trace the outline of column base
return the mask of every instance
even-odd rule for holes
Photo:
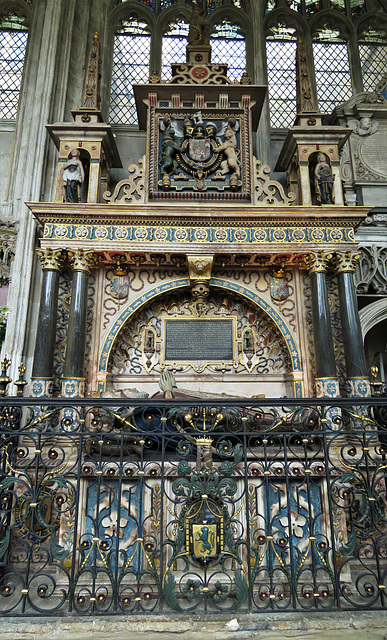
[[[322,378],[315,378],[316,390],[316,397],[320,398],[324,397],[329,398],[335,398],[340,396],[339,385],[338,378],[334,377],[331,378],[326,377]]]
[[[62,382],[62,386],[61,393],[62,397],[70,398],[79,397],[84,397],[85,393],[85,378],[63,378]]]
[[[346,380],[348,397],[355,397],[366,398],[371,396],[371,388],[370,383],[368,378],[362,377],[355,377],[353,378],[349,378]]]
[[[339,385],[338,378],[334,377],[330,378],[315,378],[316,388],[316,396],[319,398],[336,398],[340,396]],[[321,422],[323,427],[332,431],[337,431],[341,429],[342,425],[341,411],[337,407],[334,406],[330,407],[321,407]]]
[[[368,378],[362,377],[355,377],[346,379],[348,397],[359,398],[366,398],[371,397],[371,387]],[[365,430],[376,430],[376,424],[370,421],[370,417],[368,407],[354,405],[352,408],[353,415],[351,417],[353,425],[352,428],[354,431]]]
[[[39,398],[44,397],[52,397],[53,393],[53,378],[52,377],[48,378],[31,378],[31,386],[30,391],[31,397]]]

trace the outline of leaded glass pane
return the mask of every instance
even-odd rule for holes
[[[237,25],[233,25],[227,21],[223,21],[222,25],[216,25],[215,31],[212,35],[210,42],[212,49],[211,61],[215,64],[228,64],[228,77],[230,80],[239,79],[246,68],[246,56],[245,41],[243,37],[240,33]]]
[[[364,90],[367,91],[371,91],[375,90],[376,86],[381,79],[385,72],[387,67],[387,45],[369,44],[360,44],[359,47]]]
[[[171,63],[182,64],[186,62],[186,51],[188,31],[189,25],[183,21],[179,21],[179,22],[172,24],[166,33],[164,34],[162,48],[162,78],[167,81],[171,79]]]
[[[18,24],[14,25],[10,19],[7,19],[7,23],[3,22],[0,27],[0,119],[15,119],[17,114],[17,110],[21,85],[24,60],[25,56],[28,34],[26,30],[22,30]],[[11,28],[3,28],[6,24]]]
[[[352,96],[352,87],[348,51],[346,43],[329,43],[315,42],[313,45],[313,50],[319,108],[322,113],[330,113],[336,105],[345,101]]]
[[[138,0],[138,1],[147,6],[150,10],[154,12],[155,10],[156,0]],[[121,0],[121,2],[126,2],[129,0]]]
[[[296,72],[295,68],[296,52],[296,41],[279,41],[267,39],[266,44],[269,98],[270,118],[270,126],[276,128],[284,128],[292,126],[294,122],[296,114]]]
[[[137,115],[132,85],[134,83],[148,82],[149,72],[150,42],[150,37],[146,32],[146,24],[133,21],[123,25],[122,33],[117,33],[114,40],[110,114],[110,122],[124,124],[137,124]]]

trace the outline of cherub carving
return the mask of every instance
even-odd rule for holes
[[[363,117],[359,120],[350,120],[348,124],[354,129],[354,133],[358,135],[363,137],[371,135],[377,131],[379,124],[377,121],[372,121],[371,117]]]

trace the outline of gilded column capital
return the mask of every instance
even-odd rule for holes
[[[90,274],[90,270],[97,265],[100,261],[100,256],[92,251],[85,251],[82,249],[78,249],[74,251],[70,249],[67,253],[68,259],[70,263],[73,270],[80,271],[84,271]]]
[[[65,259],[65,254],[62,250],[58,250],[54,251],[50,248],[45,249],[36,251],[41,264],[43,270],[51,270],[60,271],[61,268]]]
[[[335,270],[337,273],[350,272],[354,272],[356,268],[356,265],[361,256],[361,252],[347,251],[345,252],[336,252],[335,257]]]
[[[309,273],[326,272],[331,262],[333,255],[331,252],[321,250],[316,252],[312,252],[305,256],[305,261]]]

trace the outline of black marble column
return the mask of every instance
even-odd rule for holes
[[[32,381],[31,394],[36,397],[50,395],[51,391],[53,375],[53,364],[56,335],[59,280],[59,272],[61,267],[62,257],[61,252],[53,253],[50,248],[45,251],[40,251],[38,255],[41,261],[43,268],[43,273],[41,294],[32,375]]]
[[[354,278],[355,267],[359,254],[351,252],[336,253],[336,267],[338,282],[341,320],[349,394],[354,396],[367,397],[370,393],[370,389],[368,377],[360,321],[358,312]]]
[[[312,317],[315,359],[315,368],[316,392],[318,397],[336,397],[339,393],[333,344],[333,339],[327,289],[326,272],[331,255],[321,251],[308,255],[309,270],[311,279],[312,309]]]
[[[73,257],[73,274],[71,298],[67,335],[67,343],[65,361],[63,373],[62,394],[67,397],[78,396],[84,396],[84,367],[87,324],[88,280],[90,260],[90,254],[85,254],[80,249]]]

